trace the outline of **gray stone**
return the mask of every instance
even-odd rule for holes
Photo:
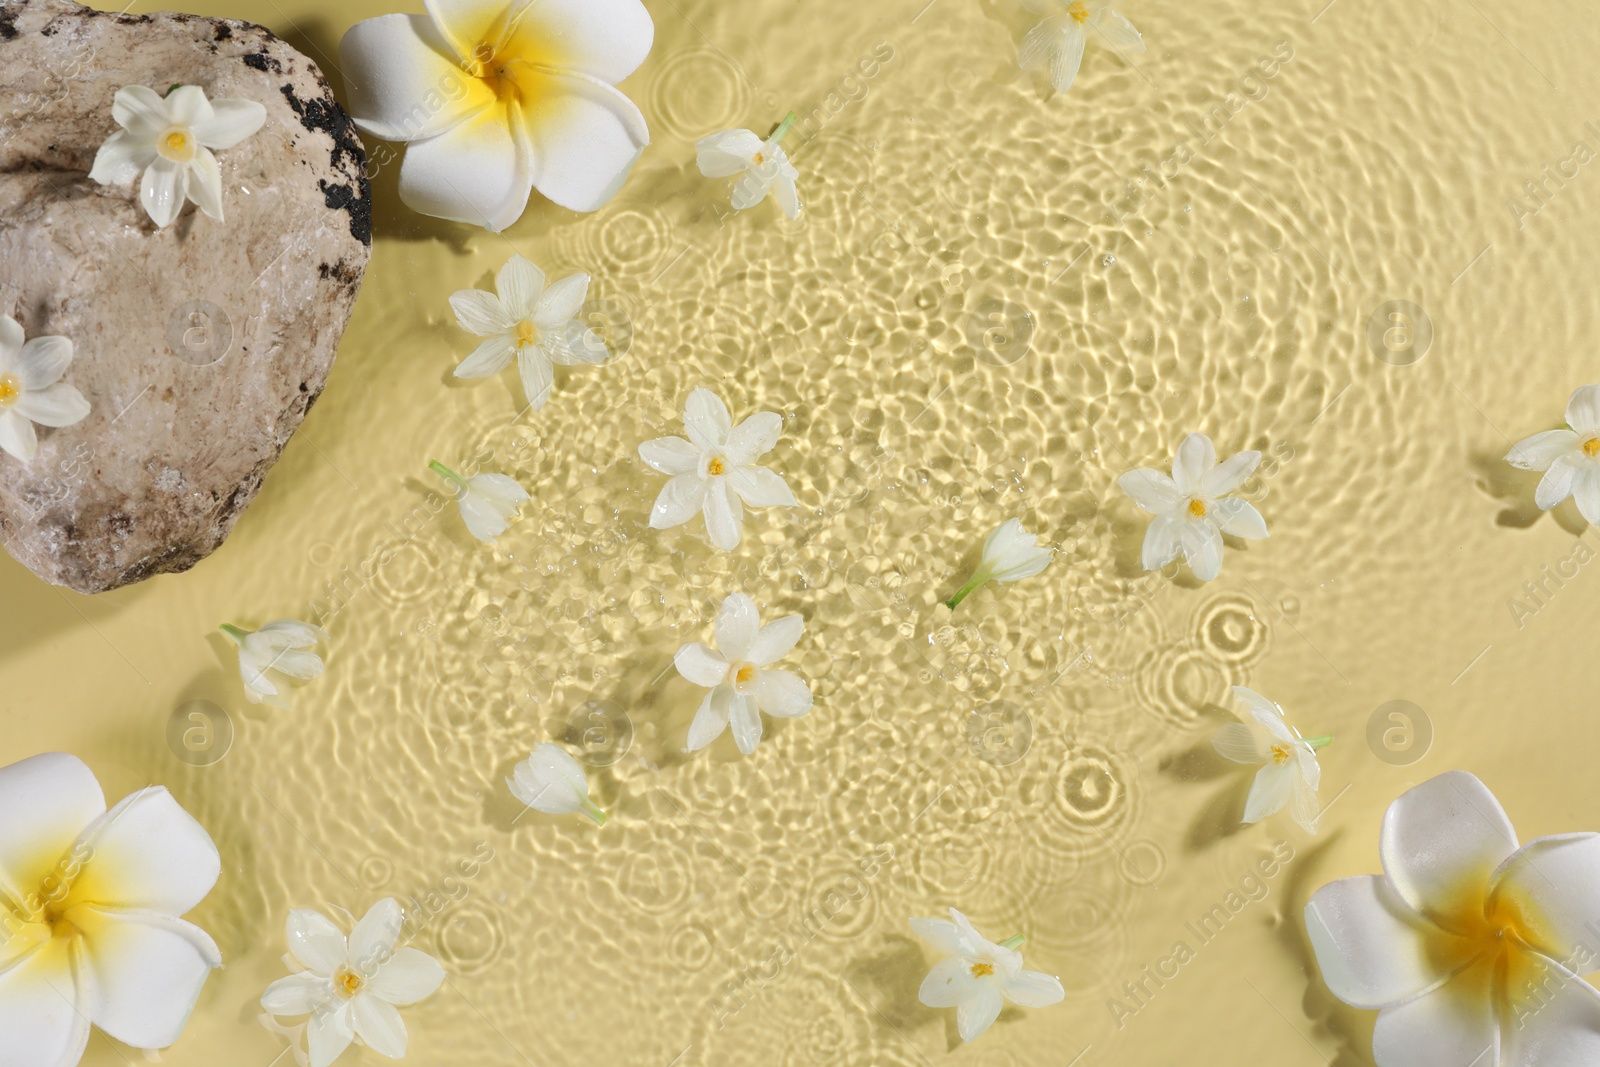
[[[76,426],[39,430],[39,450],[30,465],[0,453],[0,539],[9,553],[43,578],[87,594],[194,566],[223,542],[323,387],[370,256],[370,191],[358,134],[314,63],[263,28],[248,23],[179,14],[117,15],[62,0],[0,0],[0,313],[14,316],[30,337],[57,333],[73,339],[77,354],[64,380],[80,388],[93,408]],[[158,231],[139,206],[136,189],[101,187],[87,178],[98,148],[116,128],[111,111],[115,91],[135,83],[164,92],[173,84],[197,84],[215,98],[251,98],[268,108],[264,129],[235,148],[220,152],[226,222],[218,223],[190,204],[174,225]]]

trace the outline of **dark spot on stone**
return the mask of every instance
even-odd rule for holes
[[[126,514],[114,514],[109,517],[107,521],[108,526],[113,533],[123,536],[131,534],[134,528],[134,520]]]
[[[115,15],[114,21],[119,25],[141,25],[150,23],[154,21],[153,17],[145,14],[135,15],[124,14]]]
[[[364,245],[370,246],[372,240],[371,197],[370,182],[364,176],[359,180],[360,192],[348,185],[331,183],[324,179],[319,179],[319,185],[323,193],[326,206],[331,209],[347,211],[350,215],[350,228],[352,235]]]
[[[20,34],[15,25],[17,15],[9,11],[0,12],[0,40],[10,40],[15,38]]]
[[[352,266],[345,260],[341,259],[335,264],[322,263],[319,267],[319,274],[323,279],[336,281],[343,285],[353,287],[359,285],[361,278],[361,272]]]
[[[370,245],[372,228],[370,182],[366,169],[366,155],[353,121],[331,96],[320,98],[301,98],[292,84],[284,84],[280,91],[304,128],[325,133],[333,142],[329,163],[334,170],[344,169],[355,180],[348,184],[333,183],[323,180],[319,182],[328,208],[349,211],[351,233],[365,245]],[[325,87],[327,82],[319,77]]]
[[[234,35],[231,27],[225,23],[219,23],[215,29],[214,40],[221,41],[229,39]]]
[[[243,57],[243,62],[254,69],[264,72],[283,73],[282,64],[275,58],[264,52],[251,54]]]

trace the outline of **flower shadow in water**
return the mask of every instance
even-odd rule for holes
[[[1333,830],[1313,845],[1301,846],[1282,888],[1285,913],[1275,932],[1285,952],[1296,961],[1306,974],[1306,986],[1302,998],[1302,1011],[1318,1028],[1334,1036],[1341,1044],[1330,1063],[1330,1067],[1372,1067],[1372,1039],[1377,1013],[1349,1007],[1335,997],[1324,983],[1306,932],[1303,916],[1304,908],[1314,891],[1329,880],[1320,868],[1322,859],[1332,853],[1344,830]]]
[[[1248,826],[1241,819],[1257,768],[1228,761],[1215,751],[1210,736],[1224,724],[1240,721],[1237,716],[1216,704],[1209,704],[1203,710],[1205,733],[1188,748],[1164,757],[1157,766],[1161,773],[1181,782],[1217,785],[1208,799],[1198,806],[1196,816],[1184,837],[1187,851],[1198,853],[1235,835]]]
[[[1497,526],[1526,530],[1536,524],[1545,513],[1535,502],[1535,492],[1544,472],[1520,470],[1506,461],[1502,453],[1474,453],[1471,460],[1480,487],[1487,495],[1504,506],[1495,519]],[[1553,519],[1563,530],[1580,537],[1588,526],[1570,497],[1549,511]]]

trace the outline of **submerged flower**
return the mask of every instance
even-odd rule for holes
[[[165,227],[175,221],[187,199],[217,221],[224,220],[221,171],[213,151],[232,148],[261,129],[266,119],[266,108],[256,101],[240,99],[209,100],[201,87],[189,85],[174,86],[164,98],[146,86],[136,85],[121,89],[114,96],[113,117],[121,128],[100,147],[89,178],[103,185],[125,184],[141,174],[140,202],[157,227]]]
[[[376,1053],[395,1060],[406,1055],[408,1033],[397,1009],[416,1003],[435,992],[446,978],[443,967],[432,957],[411,947],[396,947],[403,925],[402,908],[392,897],[376,903],[356,925],[348,940],[330,920],[313,910],[294,909],[287,920],[286,937],[291,954],[304,970],[273,982],[260,998],[263,1009],[277,1016],[311,1015],[306,1032],[311,1067],[329,1067],[357,1038]]]
[[[1355,1008],[1379,1011],[1373,1033],[1373,1056],[1379,1067],[1553,1067],[1600,1062],[1600,994],[1580,976],[1596,965],[1591,932],[1600,910],[1600,834],[1578,833],[1538,838],[1520,847],[1509,819],[1483,782],[1465,771],[1450,771],[1414,787],[1392,803],[1383,820],[1379,845],[1384,874],[1345,878],[1318,889],[1305,908],[1306,927],[1323,979],[1336,997]]]
[[[280,690],[288,678],[300,684],[315,679],[324,671],[324,661],[310,649],[328,638],[326,632],[313,624],[287,619],[270,623],[253,632],[225,623],[219,628],[239,645],[239,664],[247,699],[254,703],[265,703],[281,708],[288,708],[288,697]]]
[[[998,945],[983,938],[960,911],[950,908],[951,921],[936,919],[910,919],[912,929],[946,957],[933,967],[919,989],[919,1000],[929,1008],[957,1008],[957,1027],[963,1041],[971,1042],[987,1030],[999,1015],[1005,999],[1023,1007],[1046,1007],[1064,999],[1064,990],[1059,980],[1045,973],[1022,970],[1022,956],[1017,950],[1025,941],[1020,934]]]
[[[651,528],[666,529],[686,523],[698,513],[704,513],[709,538],[716,547],[728,552],[737,547],[742,537],[742,502],[753,507],[797,505],[797,501],[782,477],[753,463],[776,445],[782,426],[782,417],[773,412],[758,412],[734,427],[725,403],[708,389],[695,388],[685,405],[684,424],[690,440],[670,436],[643,443],[639,450],[642,459],[656,471],[672,476],[657,497],[650,519]]]
[[[1255,470],[1261,459],[1260,451],[1242,451],[1218,465],[1213,444],[1205,434],[1191,433],[1179,444],[1170,476],[1154,468],[1139,468],[1120,476],[1118,484],[1140,508],[1157,516],[1148,529],[1142,550],[1144,569],[1157,571],[1182,553],[1195,576],[1203,581],[1213,580],[1220,572],[1223,554],[1223,533],[1254,541],[1268,536],[1263,518],[1249,502],[1225,496],[1243,484]]]
[[[1108,44],[1120,51],[1143,53],[1146,47],[1140,34],[1125,16],[1111,7],[1111,0],[1032,0],[1029,6],[1039,12],[1051,13],[1025,36],[1019,52],[1019,64],[1024,69],[1047,67],[1054,90],[1064,93],[1070,88],[1079,71],[1090,29],[1099,32]]]
[[[473,289],[458,291],[449,298],[461,328],[486,339],[455,370],[459,378],[480,378],[495,375],[507,367],[515,356],[528,404],[536,411],[543,407],[553,386],[553,365],[602,364],[610,355],[599,336],[577,319],[591,281],[586,273],[573,274],[547,287],[544,272],[519,254],[512,257],[496,275],[496,293]]]
[[[569,814],[580,810],[598,825],[604,825],[607,815],[590,800],[587,779],[581,766],[563,747],[550,743],[541,743],[535,747],[531,755],[513,769],[513,777],[507,779],[507,784],[514,796],[526,806],[548,814]]]
[[[780,718],[803,717],[812,707],[812,693],[804,680],[791,671],[769,667],[790,652],[804,632],[804,619],[794,614],[761,626],[758,609],[750,596],[736,592],[725,599],[715,624],[716,651],[697,641],[683,645],[674,657],[677,670],[687,681],[710,689],[692,721],[686,747],[692,752],[706,747],[731,725],[736,747],[746,755],[753,753],[762,735],[761,712]]]
[[[1318,832],[1320,771],[1315,752],[1331,742],[1331,735],[1304,740],[1286,721],[1280,706],[1244,686],[1233,686],[1233,692],[1250,717],[1251,723],[1227,723],[1214,734],[1211,744],[1220,755],[1235,762],[1261,767],[1252,785],[1241,821],[1253,824],[1288,807],[1291,815],[1309,834]]]
[[[104,794],[89,767],[71,755],[49,752],[0,769],[0,1036],[0,1062],[11,1067],[72,1067],[84,1055],[91,1023],[116,1040],[140,1049],[162,1049],[174,1044],[183,1032],[211,970],[222,965],[218,947],[204,931],[180,918],[206,898],[221,872],[220,856],[209,834],[161,787],[142,788],[107,812]]]
[[[1539,508],[1549,510],[1571,495],[1585,521],[1600,526],[1600,385],[1586,385],[1576,390],[1570,397],[1566,412],[1569,429],[1558,429],[1535,434],[1517,443],[1504,458],[1520,469],[1546,472],[1536,489],[1535,502]]]
[[[744,129],[722,131],[709,135],[697,142],[697,165],[704,176],[710,178],[738,177],[732,191],[732,208],[743,210],[756,206],[770,194],[777,200],[785,215],[791,219],[798,217],[801,209],[796,186],[798,173],[780,144],[795,123],[797,117],[791,111],[765,141],[752,131]]]
[[[390,14],[358,23],[348,31],[339,47],[355,122],[362,130],[385,140],[409,143],[399,178],[400,199],[420,213],[502,231],[521,216],[535,187],[553,203],[577,211],[596,211],[617,193],[650,138],[643,115],[614,85],[635,71],[653,44],[653,22],[640,0],[429,0],[427,15]]]
[[[0,448],[25,463],[30,462],[38,449],[34,423],[50,427],[62,427],[76,424],[88,415],[91,406],[75,386],[60,381],[73,359],[74,349],[68,337],[42,336],[27,340],[21,326],[8,315],[0,315]]]
[[[1003,523],[985,541],[980,565],[966,584],[946,604],[953,610],[975,589],[991,580],[1008,583],[1039,574],[1048,566],[1054,550],[1039,545],[1036,536],[1026,532],[1018,519],[1013,518]]]
[[[428,467],[447,481],[456,492],[459,510],[470,533],[481,541],[491,542],[504,532],[522,504],[530,499],[530,495],[513,479],[505,475],[488,473],[465,478],[435,460]]]

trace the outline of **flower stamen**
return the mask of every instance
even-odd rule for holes
[[[735,674],[735,681],[739,684],[743,685],[748,684],[756,677],[757,670],[753,665],[746,663],[739,667]]]
[[[539,331],[536,325],[530,321],[525,320],[517,324],[515,334],[519,346],[527,346],[536,342],[539,336]]]
[[[158,143],[158,151],[166,159],[177,162],[187,162],[194,156],[193,142],[187,131],[179,129],[173,129],[164,134]]]
[[[1074,0],[1067,6],[1067,12],[1075,22],[1081,25],[1087,22],[1090,17],[1090,12],[1086,3],[1082,0]]]
[[[988,977],[994,975],[994,969],[993,965],[987,962],[977,962],[972,964],[970,970],[972,977],[977,978]]]
[[[1584,441],[1581,447],[1584,454],[1589,458],[1593,459],[1600,455],[1600,436],[1596,436]]]
[[[10,406],[18,399],[22,391],[21,383],[14,375],[0,375],[0,407]]]
[[[1204,518],[1207,514],[1208,509],[1204,501],[1196,497],[1190,501],[1187,507],[1188,512],[1191,517],[1195,519]]]
[[[720,476],[725,474],[726,468],[724,461],[721,457],[713,457],[707,465],[707,473],[712,476]]]
[[[347,999],[355,997],[365,985],[365,979],[358,973],[349,968],[341,968],[335,975],[333,980],[335,988],[339,995]]]

